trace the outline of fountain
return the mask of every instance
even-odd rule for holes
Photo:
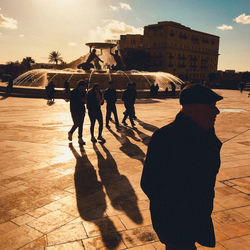
[[[17,77],[14,81],[14,85],[33,87],[45,87],[52,80],[56,88],[64,88],[64,82],[66,81],[70,82],[70,86],[71,88],[75,87],[78,81],[83,79],[89,82],[90,87],[95,83],[99,83],[102,89],[108,87],[108,82],[112,81],[117,89],[125,89],[129,81],[130,82],[136,82],[136,86],[138,90],[143,90],[148,89],[152,83],[158,83],[160,88],[165,90],[169,83],[173,82],[178,88],[182,82],[179,78],[169,73],[161,72],[146,72],[134,70],[127,71],[121,70],[112,70],[116,64],[115,57],[109,52],[117,45],[112,43],[91,43],[86,43],[86,45],[90,47],[90,52],[95,50],[98,59],[93,60],[95,67],[89,70],[84,70],[80,68],[76,68],[81,64],[88,63],[90,53],[68,64],[66,68],[62,70],[52,69],[37,69],[31,70]],[[98,60],[103,61],[103,63],[99,63]],[[96,65],[100,65],[97,68]]]

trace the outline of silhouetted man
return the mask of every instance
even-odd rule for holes
[[[88,86],[88,83],[84,81],[79,81],[77,86],[70,94],[70,110],[73,122],[74,123],[71,129],[68,133],[68,138],[71,142],[72,140],[72,136],[75,130],[78,128],[78,141],[80,145],[85,145],[85,143],[82,138],[83,125],[85,114],[85,105],[87,97],[86,90]]]
[[[132,127],[136,126],[135,125],[133,118],[134,114],[134,103],[135,101],[134,96],[134,92],[132,83],[128,83],[127,89],[123,92],[122,97],[122,99],[124,103],[125,109],[126,109],[124,113],[124,118],[123,118],[122,122],[125,126],[129,125],[125,122],[128,116]]]
[[[111,80],[109,83],[109,88],[107,88],[104,92],[104,99],[105,99],[107,104],[106,107],[106,127],[109,128],[110,128],[109,123],[109,121],[111,117],[111,113],[115,114],[114,115],[115,120],[116,128],[119,129],[119,122],[117,114],[116,105],[117,96],[116,95],[116,91],[113,85],[113,83]]]
[[[157,130],[153,135],[150,142],[143,170],[141,182],[141,187],[150,200],[150,207],[152,222],[154,229],[158,235],[161,242],[166,244],[166,250],[191,250],[196,249],[195,241],[204,246],[215,247],[215,237],[211,214],[213,210],[214,190],[216,178],[220,165],[220,155],[221,141],[215,136],[214,125],[216,117],[219,113],[215,103],[223,98],[211,90],[198,84],[194,84],[185,87],[180,95],[180,102],[182,109],[177,115],[173,122]]]

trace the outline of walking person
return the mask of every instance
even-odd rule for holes
[[[64,84],[65,96],[65,100],[68,101],[70,96],[70,85],[68,81],[65,81]]]
[[[53,82],[54,81],[50,81],[46,87],[46,92],[48,101],[48,105],[50,105],[54,104],[55,94],[55,86]]]
[[[135,105],[134,107],[135,103],[135,102],[137,98],[137,96],[136,83],[134,82],[131,83],[132,87],[132,97],[131,97],[133,104],[132,106],[133,110],[133,116],[132,114],[133,119],[135,119],[136,121],[137,118],[135,114]]]
[[[8,94],[12,93],[13,89],[13,79],[11,75],[9,75],[8,84],[6,90],[6,91]]]
[[[117,114],[116,103],[117,99],[116,90],[113,85],[113,83],[111,80],[109,83],[109,88],[107,88],[104,92],[104,99],[105,99],[107,104],[106,107],[106,126],[108,129],[110,128],[109,123],[109,121],[111,117],[111,113],[115,114],[114,115],[115,120],[116,128],[119,129],[119,122]]]
[[[78,141],[79,145],[85,145],[85,141],[82,138],[83,126],[86,108],[85,110],[85,104],[87,100],[87,95],[86,90],[88,86],[87,82],[81,80],[81,81],[78,82],[77,86],[70,94],[70,110],[73,122],[74,123],[71,129],[68,133],[68,138],[71,142],[72,140],[72,136],[75,130],[78,128]]]
[[[135,127],[135,124],[133,119],[134,113],[134,105],[135,99],[134,101],[135,96],[132,83],[128,83],[127,89],[124,91],[122,95],[122,99],[124,103],[125,109],[126,109],[124,113],[124,117],[122,121],[122,122],[125,126],[129,125],[125,122],[128,116],[132,127]]]
[[[216,117],[219,113],[215,103],[223,98],[211,90],[199,84],[195,84],[184,87],[180,95],[180,102],[182,109],[177,115],[173,122],[155,131],[149,144],[141,180],[141,187],[150,200],[150,210],[153,227],[162,243],[166,244],[166,250],[196,250],[195,242],[204,246],[211,247],[215,247],[215,237],[213,224],[211,216],[213,210],[214,190],[216,178],[220,165],[220,150],[222,144],[215,134],[214,125]]]
[[[92,142],[95,143],[99,140],[100,142],[105,143],[106,140],[102,137],[103,125],[103,118],[101,109],[101,105],[105,104],[104,103],[104,98],[102,93],[98,84],[95,84],[92,89],[89,90],[87,96],[87,102],[88,114],[90,119],[91,125],[90,127],[91,139]],[[99,125],[98,136],[96,141],[96,139],[94,135],[94,129],[96,120],[98,121]]]

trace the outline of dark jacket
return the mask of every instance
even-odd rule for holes
[[[124,105],[133,106],[135,103],[136,97],[137,99],[137,94],[135,90],[133,89],[127,89],[123,92],[122,97],[123,102],[124,100]]]
[[[95,111],[96,111],[101,109],[101,105],[103,105],[102,95],[101,91],[100,94],[99,98],[94,90],[90,90],[87,95],[87,106],[88,110]]]
[[[215,134],[214,129],[208,131],[204,131],[187,116],[180,112],[176,117],[175,121],[155,132],[152,137],[149,145],[146,159],[143,170],[141,182],[141,187],[150,200],[150,207],[152,222],[154,228],[162,242],[176,243],[195,242],[205,246],[215,246],[215,238],[211,214],[213,209],[214,189],[216,177],[220,166],[220,153],[221,143]]]
[[[104,92],[104,98],[106,101],[108,105],[116,104],[115,103],[117,99],[116,92],[116,90],[112,88],[107,88]]]
[[[83,101],[84,98],[86,98],[86,91],[79,91],[77,88],[70,92],[70,109],[71,113],[73,113],[80,114],[85,113],[85,105]]]

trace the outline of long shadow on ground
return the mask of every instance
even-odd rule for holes
[[[81,155],[76,151],[72,144],[68,144],[71,150],[76,159],[76,163],[74,177],[76,194],[77,206],[80,215],[85,221],[89,221],[97,225],[101,233],[102,239],[107,249],[114,249],[120,244],[121,240],[121,235],[117,231],[112,221],[108,217],[104,217],[104,213],[107,207],[105,199],[105,195],[102,183],[97,180],[97,176],[96,171],[93,166],[89,160],[83,147],[81,147]]]
[[[100,144],[106,155],[105,159],[97,147],[97,146],[93,143],[93,147],[96,153],[98,160],[99,175],[104,186],[107,194],[111,201],[111,203],[114,208],[125,212],[127,216],[137,224],[140,224],[144,221],[138,207],[137,202],[137,197],[134,190],[126,176],[120,174],[115,160],[107,148],[102,144]]]
[[[120,132],[120,136],[111,129],[109,129],[110,133],[116,138],[121,145],[120,150],[128,156],[134,159],[139,160],[142,164],[144,163],[145,153],[135,144],[134,144],[127,138],[126,131],[125,132],[123,128]]]

